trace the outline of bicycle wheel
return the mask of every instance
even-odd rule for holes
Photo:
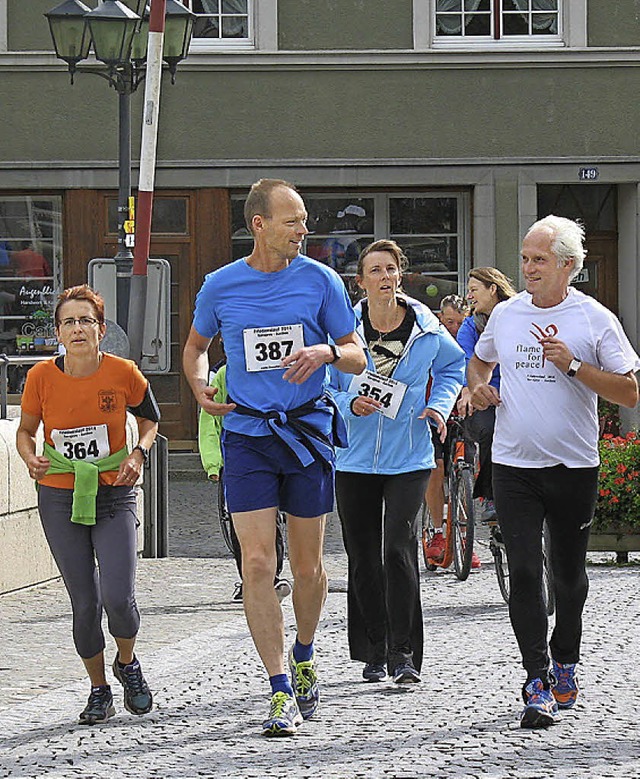
[[[232,541],[231,532],[232,523],[231,514],[227,506],[224,491],[224,478],[223,469],[221,469],[218,484],[217,506],[219,523],[222,537],[227,548],[231,554],[234,554],[234,549]]]
[[[458,470],[455,479],[456,483],[454,493],[452,524],[454,555],[454,568],[457,578],[462,581],[466,580],[470,572],[472,559],[475,527],[473,497],[473,476],[471,470],[463,467]]]
[[[423,501],[421,512],[421,545],[425,569],[430,572],[436,571],[437,566],[431,562],[428,556],[428,547],[434,535],[434,528],[431,514],[426,501]]]
[[[542,544],[543,564],[543,579],[542,583],[543,591],[543,599],[545,604],[547,616],[551,616],[555,610],[555,597],[553,573],[551,565],[550,556],[551,545],[550,532],[547,524],[545,521],[543,528]]]
[[[493,555],[496,574],[501,595],[505,603],[509,603],[510,586],[508,565],[505,546],[502,543],[499,534],[499,527],[496,525],[491,528],[490,549]]]

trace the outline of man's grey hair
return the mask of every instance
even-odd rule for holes
[[[582,269],[587,252],[584,247],[585,230],[581,223],[567,218],[553,215],[549,215],[533,223],[527,234],[538,228],[550,230],[552,234],[551,249],[557,258],[559,267],[563,267],[566,262],[573,260],[574,262],[570,280],[579,274]]]

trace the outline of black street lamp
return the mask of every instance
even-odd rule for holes
[[[117,322],[126,332],[129,304],[129,291],[133,257],[131,250],[133,236],[124,229],[128,218],[131,189],[131,97],[145,77],[146,67],[146,54],[149,25],[149,11],[145,0],[102,0],[94,11],[78,0],[66,0],[46,14],[56,55],[67,63],[73,85],[75,72],[89,72],[106,79],[119,95],[119,183],[118,206],[118,250],[115,258],[116,272]],[[195,15],[177,0],[166,0],[163,58],[168,65],[173,84],[177,64],[187,56]],[[78,63],[87,58],[92,47],[96,60],[106,65],[106,72],[90,67],[78,68]]]

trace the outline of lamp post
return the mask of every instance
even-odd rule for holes
[[[102,0],[93,11],[80,0],[66,0],[45,14],[48,20],[56,56],[67,63],[73,85],[76,71],[92,73],[106,80],[118,92],[119,106],[118,234],[118,250],[115,256],[117,323],[127,332],[131,272],[133,261],[132,247],[133,231],[126,228],[129,215],[129,200],[131,193],[131,97],[145,77],[149,10],[145,0]],[[178,63],[187,56],[195,15],[177,0],[166,0],[166,14],[163,58],[169,68],[173,84]],[[105,66],[107,70],[94,67],[79,67],[79,63],[88,57],[92,48],[97,61]]]

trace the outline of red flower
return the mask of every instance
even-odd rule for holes
[[[610,499],[610,503],[614,503],[615,504],[619,503],[619,498],[615,496],[612,496]]]
[[[608,489],[600,489],[599,493],[601,497],[605,497],[609,495],[610,494],[610,490]]]
[[[618,473],[625,473],[627,470],[627,466],[623,463],[619,463],[616,469]]]
[[[613,435],[609,433],[604,433],[606,434],[603,434],[602,438],[606,440],[613,439],[614,436]]]
[[[624,477],[619,477],[615,479],[614,482],[617,485],[621,485],[625,483],[625,481]]]

